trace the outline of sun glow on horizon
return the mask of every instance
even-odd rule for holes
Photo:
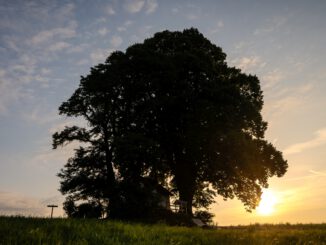
[[[261,197],[261,200],[257,209],[258,214],[266,216],[268,215],[272,215],[275,211],[275,205],[277,202],[277,198],[275,194],[270,190],[265,189]]]

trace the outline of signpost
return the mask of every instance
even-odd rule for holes
[[[51,208],[51,219],[53,216],[53,209],[59,206],[55,205],[48,205],[46,206]]]

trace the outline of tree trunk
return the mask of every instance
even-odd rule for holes
[[[193,196],[194,196],[192,192],[187,189],[186,190],[180,189],[179,188],[178,186],[180,199],[181,201],[185,201],[187,202],[186,207],[187,215],[191,216],[193,215],[192,206]]]
[[[186,201],[187,203],[187,214],[191,216],[193,215],[192,208],[192,203],[194,195],[195,189],[195,183],[196,179],[194,170],[193,169],[193,165],[188,161],[178,158],[180,159],[176,159],[175,167],[175,177],[177,188],[179,192],[179,199],[182,201]]]
[[[109,197],[111,197],[113,193],[113,190],[115,182],[115,177],[112,164],[112,151],[110,150],[108,133],[106,127],[104,127],[104,138],[105,156],[105,162],[107,169],[107,173],[108,189],[108,193]]]

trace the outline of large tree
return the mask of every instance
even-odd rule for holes
[[[77,149],[74,157],[70,159],[60,173],[62,193],[81,199],[99,199],[113,202],[117,182],[130,180],[134,181],[143,176],[149,176],[159,182],[175,188],[180,199],[187,202],[189,212],[192,214],[192,207],[206,207],[212,203],[216,193],[226,199],[237,196],[249,211],[257,206],[263,188],[268,186],[268,178],[274,176],[282,177],[287,169],[287,162],[282,158],[282,154],[263,138],[268,125],[263,120],[261,114],[263,103],[263,97],[258,78],[244,73],[239,69],[228,66],[225,60],[226,56],[220,48],[210,42],[194,28],[179,32],[164,31],[156,34],[142,43],[130,46],[125,52],[114,52],[104,63],[92,68],[90,74],[82,79],[79,87],[68,101],[63,103],[59,109],[60,113],[69,116],[83,116],[88,123],[88,128],[68,127],[53,135],[53,148],[74,140],[85,142],[86,146]]]

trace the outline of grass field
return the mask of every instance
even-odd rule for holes
[[[156,225],[130,224],[121,222],[102,220],[82,220],[33,218],[11,217],[0,217],[0,244],[92,244],[96,245],[105,244],[187,244],[292,244],[326,244],[326,224],[294,225],[287,224],[273,225],[256,225],[232,227],[226,227],[213,230],[197,228],[175,227],[170,227],[163,224]]]

